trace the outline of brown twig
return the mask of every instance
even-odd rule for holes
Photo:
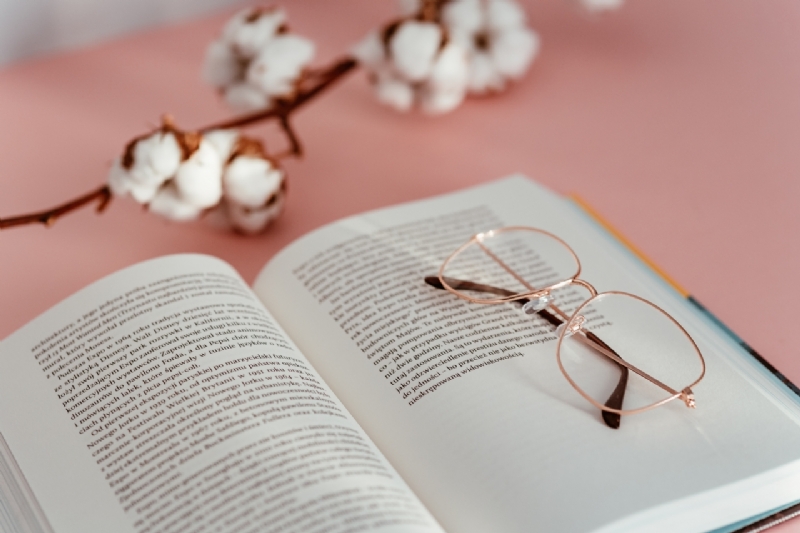
[[[97,213],[103,212],[111,201],[112,197],[111,191],[107,185],[103,186],[80,197],[50,209],[36,213],[7,218],[5,219],[0,219],[0,230],[23,225],[39,223],[49,226],[53,224],[59,216],[78,209],[97,200]]]
[[[331,86],[357,66],[357,61],[349,56],[332,63],[330,67],[313,72],[305,81],[311,85],[304,88],[302,82],[296,94],[290,99],[277,100],[272,108],[242,116],[207,126],[190,133],[193,135],[205,133],[211,130],[237,128],[272,119],[278,120],[289,141],[289,149],[283,155],[302,156],[302,146],[289,121],[289,117],[292,113]],[[81,208],[95,200],[99,201],[97,208],[98,212],[103,212],[113,197],[109,185],[105,185],[80,197],[45,211],[8,218],[0,220],[0,230],[30,224],[41,223],[47,226],[52,225],[58,217]],[[170,118],[166,118],[162,128],[174,128]],[[142,137],[137,137],[126,146],[125,154],[130,153],[132,144]]]
[[[298,136],[293,129],[289,121],[288,116],[282,116],[279,118],[280,126],[286,135],[289,142],[289,148],[282,153],[276,155],[277,160],[287,156],[302,157],[303,153],[303,148]]]

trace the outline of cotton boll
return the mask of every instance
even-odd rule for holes
[[[312,59],[315,51],[315,47],[313,42],[300,36],[292,34],[287,34],[274,38],[266,48],[266,52],[270,55],[275,63],[273,66],[274,70],[282,71],[286,74],[294,74]]]
[[[421,108],[424,112],[433,115],[439,115],[450,112],[459,106],[464,100],[466,93],[466,83],[462,86],[450,85],[439,86],[429,85],[421,89],[419,95]]]
[[[437,114],[448,112],[458,107],[465,97],[468,77],[468,67],[465,50],[455,43],[449,43],[442,50],[437,58],[428,81],[421,94],[421,102],[423,110],[428,113]]]
[[[437,88],[452,91],[464,91],[467,82],[468,74],[468,65],[466,55],[466,51],[460,46],[454,43],[449,43],[442,50],[436,59],[429,77],[428,83]]]
[[[451,35],[469,35],[481,31],[484,21],[484,15],[481,0],[455,0],[445,4],[442,10],[442,19],[445,25],[448,29]]]
[[[483,94],[492,91],[499,91],[505,88],[507,79],[521,78],[538,52],[539,46],[539,36],[525,26],[525,11],[513,0],[453,0],[445,5],[444,12],[453,14],[451,19],[456,20],[456,14],[466,21],[467,13],[471,13],[471,31],[466,31],[467,23],[452,22],[448,24],[450,41],[462,45],[468,53],[468,89],[470,93]]]
[[[377,79],[375,88],[377,97],[380,102],[388,105],[401,112],[405,112],[410,110],[414,101],[414,91],[410,84],[390,75],[379,75]]]
[[[428,76],[433,65],[433,61],[440,46],[442,35],[442,30],[437,24],[410,20],[402,23],[390,40],[390,52],[393,63],[398,72],[413,82],[421,81]]]
[[[269,205],[265,207],[254,209],[231,202],[227,203],[227,213],[234,228],[246,234],[255,234],[261,232],[275,219],[279,216],[283,208],[284,198],[282,193],[278,193],[273,202]]]
[[[404,112],[415,105],[429,113],[443,113],[455,109],[463,100],[468,90],[479,93],[504,89],[508,77],[518,77],[527,67],[538,49],[538,36],[519,24],[525,23],[524,12],[512,0],[452,0],[442,4],[442,25],[411,19],[369,34],[356,48],[355,54],[369,71],[379,101]],[[494,31],[489,26],[489,9],[495,2],[494,13],[496,26],[509,26],[500,31]],[[498,42],[498,50],[492,50]]]
[[[212,130],[204,134],[203,137],[206,141],[214,147],[220,157],[220,161],[224,164],[228,161],[236,145],[239,138],[239,132],[236,130],[228,129]]]
[[[311,41],[286,32],[284,25],[286,17],[282,10],[273,9],[269,10],[246,10],[235,15],[228,23],[221,38],[209,46],[205,66],[204,76],[208,82],[220,89],[226,102],[238,112],[247,112],[269,108],[273,103],[273,97],[291,97],[294,93],[297,81],[314,55],[314,46]]]
[[[513,0],[489,0],[487,8],[487,27],[492,31],[501,31],[513,28],[525,27],[526,17],[524,10]]]
[[[490,53],[498,72],[507,77],[518,78],[522,76],[539,50],[539,39],[537,34],[525,28],[520,28],[504,32],[495,38]]]
[[[218,203],[222,195],[222,162],[218,153],[212,144],[205,140],[201,140],[199,147],[186,161],[181,164],[175,176],[175,184],[181,199],[202,209],[210,207]]]
[[[257,86],[269,96],[285,96],[291,94],[294,89],[294,81],[299,77],[304,66],[310,62],[314,54],[314,46],[312,42],[297,35],[288,34],[278,36],[271,40],[263,49],[250,65],[247,74],[248,81]]]
[[[160,184],[146,183],[141,183],[133,180],[130,174],[122,164],[121,158],[116,158],[109,172],[108,183],[111,190],[114,195],[121,196],[131,195],[138,203],[145,204],[151,201],[158,191]]]
[[[378,31],[372,31],[354,47],[351,52],[353,56],[362,64],[368,68],[372,69],[376,68],[386,60],[386,56],[384,44]]]
[[[181,160],[182,152],[173,134],[159,131],[145,138],[137,140],[132,148],[130,166],[126,169],[129,180],[129,192],[140,202],[146,202],[163,183],[175,173]]]
[[[253,57],[275,36],[278,30],[286,21],[286,16],[284,10],[274,9],[267,12],[255,13],[251,10],[246,10],[239,13],[230,20],[223,31],[223,39],[232,45],[241,56],[248,57]]]
[[[129,189],[130,196],[137,202],[141,204],[149,204],[161,188],[147,185],[140,185],[132,184]]]
[[[170,185],[161,188],[149,204],[148,207],[150,211],[176,221],[185,221],[197,219],[203,210],[201,208],[183,199],[179,194],[175,187]]]
[[[229,86],[224,92],[225,101],[234,109],[238,111],[245,112],[266,108],[270,105],[271,99],[256,86],[247,82],[240,82]]]
[[[214,41],[208,47],[203,68],[203,79],[212,86],[219,87],[223,87],[232,83],[241,77],[242,71],[239,59],[230,47],[225,43],[221,41]]]
[[[160,131],[136,142],[133,152],[133,164],[132,169],[146,168],[156,174],[166,178],[174,174],[181,160],[181,150],[175,137],[172,133]]]
[[[283,178],[283,172],[275,167],[266,159],[247,156],[238,156],[227,165],[223,177],[223,181],[226,197],[234,202],[246,207],[255,208],[262,206],[272,195],[277,193],[280,189]]]
[[[141,204],[148,204],[157,194],[160,188],[148,185],[132,184],[129,189],[129,193],[134,200]]]
[[[476,52],[471,57],[469,63],[469,74],[468,87],[469,91],[475,94],[484,94],[491,91],[500,91],[504,89],[505,85],[505,81],[503,77],[497,70],[491,57],[486,52]]]

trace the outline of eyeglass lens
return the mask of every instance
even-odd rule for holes
[[[564,371],[576,386],[600,404],[620,379],[620,365],[585,342],[587,332],[593,333],[614,350],[618,356],[645,375],[630,371],[622,409],[627,410],[642,409],[662,401],[678,393],[697,379],[703,371],[701,361],[691,340],[670,317],[650,303],[627,294],[615,293],[602,293],[583,305],[576,313],[584,319],[579,333],[563,336],[557,353]]]

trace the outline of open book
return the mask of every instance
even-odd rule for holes
[[[800,502],[800,403],[794,391],[716,323],[667,284],[577,206],[520,176],[471,189],[341,220],[293,242],[267,264],[251,289],[226,262],[203,255],[168,256],[132,266],[97,282],[48,311],[0,343],[0,530],[32,532],[426,532],[733,531]],[[525,225],[545,229],[567,241],[582,259],[582,276],[601,290],[623,290],[651,300],[675,317],[694,338],[706,359],[707,375],[694,389],[697,409],[689,410],[679,401],[624,419],[616,431],[602,422],[600,411],[578,395],[557,368],[554,332],[536,325],[514,304],[476,305],[423,283],[452,251],[476,232],[507,225]]]

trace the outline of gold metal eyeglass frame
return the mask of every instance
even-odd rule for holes
[[[433,287],[446,290],[462,299],[481,304],[496,304],[512,302],[524,303],[544,297],[549,299],[552,291],[571,285],[577,285],[586,289],[591,295],[570,316],[551,302],[536,312],[555,327],[564,325],[564,329],[559,336],[556,351],[559,369],[570,384],[582,397],[601,410],[605,422],[609,427],[619,428],[620,416],[641,413],[665,404],[677,398],[681,399],[688,408],[696,408],[692,388],[703,379],[706,369],[705,361],[695,341],[677,321],[659,306],[641,297],[621,291],[607,291],[600,294],[590,283],[580,279],[581,265],[577,255],[567,243],[557,236],[541,229],[523,226],[510,226],[476,234],[449,256],[440,267],[438,276],[425,278],[426,282]],[[594,333],[583,328],[584,317],[581,312],[600,296],[613,294],[620,295],[633,298],[656,309],[672,322],[690,342],[700,361],[701,369],[700,376],[680,391],[676,390],[626,361]],[[533,232],[553,239],[562,245],[571,255],[577,266],[577,271],[570,277],[543,288],[535,288],[485,245],[484,241],[501,233],[516,232]],[[607,401],[603,404],[594,399],[581,388],[567,372],[561,359],[561,344],[567,336],[573,336],[582,343],[614,362],[620,370],[620,379]],[[478,246],[487,256],[520,283],[528,291],[520,293],[501,288],[445,276],[445,272],[449,264],[466,249],[474,245]],[[640,408],[627,410],[622,408],[629,372],[633,372],[669,394],[666,398]],[[481,292],[497,296],[496,298],[475,298],[462,291]]]

